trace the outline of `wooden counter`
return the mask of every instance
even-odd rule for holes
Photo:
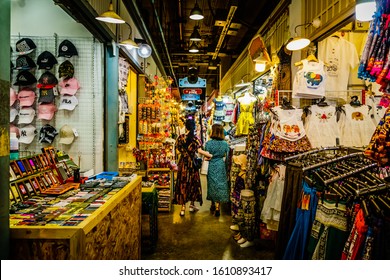
[[[141,253],[141,207],[142,203],[141,184],[141,176],[136,176],[138,177],[128,184],[91,215],[77,226],[11,226],[10,239],[11,237],[10,253],[11,259],[36,259],[41,260],[45,259],[58,260],[68,259],[87,260],[113,260],[140,259]]]

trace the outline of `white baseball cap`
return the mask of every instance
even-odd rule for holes
[[[60,132],[60,138],[59,142],[60,144],[64,144],[68,145],[72,143],[73,142],[75,137],[74,136],[74,132],[72,128],[68,125],[65,124],[65,125],[61,127]]]
[[[13,108],[10,108],[10,121],[11,123],[15,121],[15,119],[18,114],[18,113],[17,109]]]
[[[37,133],[36,128],[32,125],[30,124],[24,127],[20,128],[19,127],[20,133],[19,143],[29,144],[33,141],[35,136]]]
[[[18,115],[19,116],[19,120],[18,123],[21,124],[30,124],[33,120],[35,116],[35,110],[31,107],[23,107],[25,108],[21,108]]]
[[[71,111],[75,109],[75,108],[78,104],[78,99],[73,95],[61,95],[60,101],[60,105],[58,109],[60,110],[64,109],[65,110],[69,110]]]

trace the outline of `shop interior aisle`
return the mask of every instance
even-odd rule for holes
[[[203,200],[204,202],[199,211],[191,214],[188,210],[188,206],[184,217],[179,216],[181,205],[173,205],[172,210],[168,213],[158,213],[158,239],[156,247],[151,249],[150,245],[144,242],[141,251],[141,258],[145,260],[252,260],[261,259],[272,260],[274,257],[274,244],[263,240],[255,240],[255,246],[247,248],[242,248],[232,239],[233,233],[229,228],[231,224],[230,206],[223,205],[220,217],[215,217],[210,211],[210,201],[206,200],[206,176],[201,175],[202,179]],[[200,206],[197,202],[195,206]],[[143,226],[146,224],[144,220]]]

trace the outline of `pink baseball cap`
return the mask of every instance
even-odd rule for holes
[[[60,88],[61,86],[60,94],[65,95],[75,95],[77,91],[80,87],[77,79],[73,77],[74,78],[66,79],[62,79],[59,84]]]
[[[16,92],[13,88],[10,88],[10,106],[12,106],[18,98]]]
[[[43,103],[38,106],[38,119],[50,120],[53,118],[54,114],[57,110],[55,104],[51,103]]]
[[[35,92],[30,89],[26,88],[24,89],[22,89],[18,94],[18,98],[21,107],[26,106],[32,106],[35,100]]]

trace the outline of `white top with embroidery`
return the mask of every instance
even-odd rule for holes
[[[380,101],[382,97],[380,96],[369,96],[366,100],[366,105],[370,106],[371,107],[369,112],[370,114],[371,119],[373,122],[375,126],[377,126],[384,115],[386,110],[386,108],[382,106],[379,106]]]
[[[370,117],[369,112],[369,107],[365,105],[354,107],[349,104],[347,104],[342,107],[345,111],[345,115],[343,112],[341,115],[339,123],[340,139],[340,144],[347,147],[362,147],[368,145],[376,127],[373,123]]]
[[[311,113],[306,117],[305,126],[306,135],[307,135],[312,146],[312,148],[316,148],[336,146],[337,143],[336,140],[339,136],[338,126],[337,121],[336,112],[336,108],[333,106],[326,106],[322,107],[317,105],[312,105],[310,108]]]
[[[358,65],[359,59],[356,48],[354,44],[342,38],[332,36],[323,40],[318,43],[318,59],[324,61],[327,65],[326,69],[327,79],[327,91],[338,91],[347,90],[348,86],[349,74],[351,70]]]
[[[232,122],[232,117],[235,106],[235,101],[232,97],[228,96],[224,96],[226,97],[223,97],[223,101],[225,105],[225,114],[224,119],[223,121],[227,123]]]
[[[321,61],[317,62],[304,59],[302,62],[302,68],[296,74],[293,85],[293,98],[304,98],[315,99],[325,97],[326,72],[325,74],[324,63]]]
[[[296,141],[304,137],[306,134],[303,123],[301,118],[303,113],[302,109],[297,109],[285,110],[278,106],[273,109],[277,114],[278,119],[273,126],[273,133],[277,136],[290,141]]]

